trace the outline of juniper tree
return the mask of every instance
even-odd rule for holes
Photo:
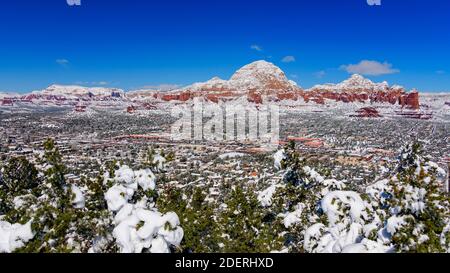
[[[223,234],[219,240],[222,247],[220,252],[233,253],[265,253],[280,249],[282,241],[277,231],[269,221],[266,221],[266,213],[259,203],[255,194],[255,189],[251,187],[247,187],[245,192],[241,186],[237,186],[232,189],[231,194],[225,202],[226,206],[219,214],[219,234]]]
[[[333,191],[339,191],[345,189],[346,185],[341,181],[333,179],[326,179],[321,175],[331,173],[328,169],[322,168],[313,162],[302,158],[301,154],[296,150],[295,143],[291,142],[284,149],[284,158],[281,163],[283,177],[282,183],[278,185],[272,197],[270,209],[272,213],[275,217],[273,223],[284,236],[284,244],[287,248],[289,252],[306,252],[304,245],[304,239],[305,231],[312,223],[320,223],[324,225],[328,225],[328,221],[321,208],[320,203],[324,196]],[[311,164],[319,169],[322,174],[309,166]]]
[[[103,222],[107,221],[107,216],[99,199],[99,193],[103,190],[101,186],[85,178],[81,180],[80,184],[91,186],[93,197],[87,199],[88,208],[75,208],[72,202],[75,196],[71,186],[65,179],[65,175],[67,171],[66,167],[62,161],[62,157],[53,140],[47,140],[44,144],[44,156],[38,160],[40,164],[37,170],[41,172],[39,183],[33,190],[33,195],[29,195],[21,196],[22,200],[22,204],[11,210],[6,215],[6,219],[12,222],[26,223],[31,220],[31,225],[35,236],[23,247],[15,251],[20,252],[60,252],[87,251],[95,237],[105,231]]]
[[[182,252],[205,253],[212,253],[220,251],[217,241],[218,241],[218,232],[216,218],[214,214],[215,205],[209,203],[205,200],[206,196],[201,188],[196,188],[193,190],[188,190],[184,196],[181,190],[172,188],[168,190],[158,198],[158,206],[162,212],[174,211],[180,216],[180,220],[184,230],[184,237],[181,246]]]
[[[38,172],[32,163],[22,156],[18,158],[11,158],[3,168],[0,174],[0,215],[9,214],[11,220],[16,220],[16,216],[12,217],[13,213],[10,213],[14,208],[13,202],[16,197],[28,194],[35,194],[35,190],[39,183]]]
[[[450,237],[449,230],[444,230],[449,223],[450,213],[450,204],[448,196],[443,190],[444,186],[435,178],[440,167],[421,156],[420,147],[419,143],[414,143],[405,147],[402,151],[398,160],[397,175],[390,180],[387,194],[391,197],[387,199],[388,210],[388,214],[391,218],[386,221],[398,221],[397,229],[392,230],[392,242],[398,252],[444,252],[449,248],[450,242]]]
[[[28,193],[26,192],[34,188],[38,185],[38,172],[34,166],[27,159],[23,157],[17,158],[11,158],[8,163],[4,167],[2,181],[1,185],[8,194],[16,196],[16,195]]]

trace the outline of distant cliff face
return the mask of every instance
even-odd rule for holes
[[[159,96],[163,101],[187,101],[196,97],[202,97],[210,101],[215,102],[232,99],[239,97],[246,96],[249,102],[260,103],[267,101],[297,100],[302,99],[306,102],[321,104],[326,104],[328,100],[338,101],[343,103],[362,102],[372,102],[396,104],[412,109],[419,109],[420,105],[419,100],[419,95],[417,92],[409,93],[401,86],[389,86],[388,82],[375,83],[357,74],[353,75],[348,79],[338,84],[332,84],[318,85],[305,91],[294,82],[289,80],[281,69],[271,63],[264,61],[257,61],[241,68],[232,76],[230,80],[224,80],[217,77],[203,83],[196,83],[188,87],[170,92]]]
[[[389,86],[388,82],[375,83],[358,74],[352,75],[349,79],[337,84],[327,84],[315,86],[305,91],[294,82],[288,79],[283,71],[273,64],[265,61],[257,61],[240,68],[228,81],[216,77],[206,82],[196,83],[186,87],[170,91],[152,90],[139,90],[126,93],[122,89],[100,87],[95,88],[76,86],[53,85],[41,91],[36,91],[26,95],[11,97],[0,97],[2,104],[8,105],[19,99],[23,101],[68,101],[72,103],[78,101],[89,103],[89,101],[105,101],[146,102],[154,100],[165,102],[176,101],[182,103],[197,97],[213,102],[225,101],[245,97],[251,103],[261,104],[265,102],[294,101],[302,100],[307,103],[326,104],[331,101],[346,103],[360,102],[387,103],[405,108],[416,110],[420,108],[420,97],[418,91],[408,92],[401,86]]]
[[[224,80],[216,77],[204,83],[197,83],[179,90],[175,90],[169,94],[162,95],[162,99],[166,101],[175,100],[185,101],[195,97],[203,97],[208,100],[216,102],[220,100],[227,100],[242,96],[246,96],[250,102],[261,103],[263,96],[273,99],[284,98],[297,98],[301,88],[294,82],[289,80],[281,69],[271,63],[264,61],[258,61],[247,65],[238,70],[229,80]]]

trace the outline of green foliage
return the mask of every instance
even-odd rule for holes
[[[217,243],[217,224],[215,220],[213,207],[205,201],[205,195],[199,187],[195,189],[190,200],[185,200],[183,197],[182,190],[171,188],[166,191],[164,195],[161,195],[158,199],[157,205],[161,212],[166,213],[173,210],[180,218],[181,225],[184,231],[184,237],[180,247],[184,252],[205,253],[218,252],[219,250]]]
[[[3,182],[2,185],[7,192],[15,196],[21,194],[25,194],[29,190],[34,189],[38,184],[38,172],[34,166],[27,159],[23,157],[9,159],[11,160],[4,166]]]
[[[232,191],[230,196],[226,202],[226,208],[219,215],[219,234],[223,234],[218,240],[223,246],[220,251],[227,253],[266,253],[274,250],[278,250],[282,245],[282,239],[279,235],[278,230],[269,222],[265,221],[266,213],[261,207],[254,192],[254,189],[250,188],[245,193],[241,187],[235,187]]]
[[[398,217],[403,217],[406,222],[399,231],[393,235],[392,241],[397,251],[402,252],[424,253],[443,252],[447,249],[441,242],[441,237],[450,215],[449,205],[450,201],[447,194],[443,192],[442,185],[437,182],[433,168],[427,167],[427,161],[420,158],[420,145],[416,143],[405,148],[399,161],[397,179],[390,181],[392,199],[390,198],[388,204],[391,212]],[[417,204],[422,204],[422,208],[416,208]]]
[[[47,140],[44,144],[44,156],[38,160],[43,167],[41,171],[43,175],[40,180],[36,179],[39,171],[30,163],[24,159],[12,159],[7,165],[5,173],[8,184],[8,187],[1,186],[0,194],[10,196],[24,194],[21,198],[24,204],[16,208],[10,206],[2,211],[7,222],[24,224],[31,220],[31,226],[35,236],[22,248],[16,250],[16,252],[38,253],[47,252],[62,253],[76,251],[87,252],[95,238],[99,236],[105,236],[110,233],[109,226],[109,216],[104,199],[105,186],[103,184],[103,177],[99,176],[96,180],[90,180],[83,178],[80,183],[87,186],[90,194],[86,198],[86,209],[77,209],[73,207],[72,202],[74,195],[70,186],[64,178],[68,168],[63,164],[61,155],[53,140]],[[38,180],[40,184],[32,183]]]

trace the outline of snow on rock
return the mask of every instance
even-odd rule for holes
[[[11,224],[5,221],[0,221],[0,253],[12,253],[15,249],[23,247],[26,243],[34,237],[31,227],[31,221],[30,221],[24,225],[18,224]]]
[[[258,89],[272,89],[272,86],[276,84],[280,85],[282,83],[285,90],[296,90],[298,84],[295,84],[291,81],[288,80],[285,74],[280,68],[269,62],[263,61],[257,61],[243,67],[236,72],[231,78],[229,83],[237,90]]]
[[[400,86],[392,86],[391,88],[387,82],[377,83],[372,82],[371,80],[367,79],[362,76],[358,74],[353,74],[350,78],[340,83],[336,84],[327,84],[317,85],[308,90],[309,91],[321,90],[330,92],[355,91],[363,90],[368,91],[388,91],[389,89],[396,90],[401,90],[404,88]]]
[[[248,91],[257,91],[257,93],[269,94],[274,91],[279,91],[288,92],[297,91],[301,88],[295,82],[288,79],[283,71],[272,63],[262,60],[261,61],[257,61],[244,66],[234,73],[234,75],[227,81],[216,77],[204,83],[196,83],[190,86],[184,88],[180,91],[198,92],[203,93],[208,92],[229,92],[236,93]]]
[[[125,97],[125,93],[123,90],[115,88],[93,87],[85,87],[73,85],[69,85],[65,86],[61,85],[52,85],[47,88],[41,91],[35,91],[31,94],[50,96],[64,96],[69,98],[90,97]]]

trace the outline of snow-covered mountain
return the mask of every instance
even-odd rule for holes
[[[373,81],[369,80],[358,74],[354,74],[348,79],[340,83],[336,84],[329,84],[317,85],[306,91],[319,91],[342,92],[375,92],[400,91],[404,91],[404,87],[398,85],[390,86],[386,81],[379,83],[374,83]]]
[[[420,109],[419,93],[414,90],[408,93],[402,86],[395,85],[391,86],[385,81],[380,83],[375,83],[358,74],[354,74],[349,79],[337,84],[333,84],[317,85],[307,90],[304,96],[308,100],[312,100],[322,104],[326,104],[326,100],[332,100],[346,103],[361,102],[367,102],[388,103],[392,105],[400,105],[403,109],[404,107],[416,110]]]
[[[283,71],[272,63],[265,61],[257,61],[240,68],[229,80],[225,80],[215,77],[206,82],[194,84],[177,91],[202,92],[229,92],[238,93],[255,92],[260,94],[269,95],[279,92],[299,91],[300,87],[294,82],[288,79]]]
[[[114,88],[94,87],[85,87],[73,85],[63,86],[65,85],[52,85],[47,88],[40,91],[36,91],[32,92],[32,95],[43,96],[59,96],[63,97],[67,99],[88,98],[114,98],[116,99],[125,97],[125,92],[121,89]]]
[[[387,103],[413,109],[420,109],[419,92],[408,92],[402,87],[397,85],[391,86],[386,82],[376,83],[357,74],[353,75],[348,79],[338,84],[331,84],[317,85],[305,91],[293,81],[289,80],[284,72],[278,67],[272,63],[262,60],[245,65],[234,73],[229,80],[214,77],[208,81],[195,83],[189,86],[169,91],[153,89],[149,90],[138,90],[125,93],[122,89],[113,88],[53,85],[43,90],[3,101],[2,104],[9,105],[13,104],[17,101],[25,102],[48,103],[56,102],[60,105],[74,105],[82,100],[86,105],[96,101],[107,102],[102,104],[107,106],[114,102],[114,104],[123,104],[127,106],[131,104],[148,104],[168,102],[185,102],[195,98],[201,98],[213,102],[226,101],[240,99],[259,104],[267,102],[294,101],[309,103],[326,104],[333,101],[347,103],[359,102],[364,103],[368,102]]]
[[[157,98],[159,91],[155,90],[150,90],[144,89],[146,90],[136,90],[130,91],[126,93],[126,97],[133,100],[145,100],[153,98]]]
[[[0,99],[9,98],[20,96],[20,94],[16,93],[4,92],[0,92]]]

